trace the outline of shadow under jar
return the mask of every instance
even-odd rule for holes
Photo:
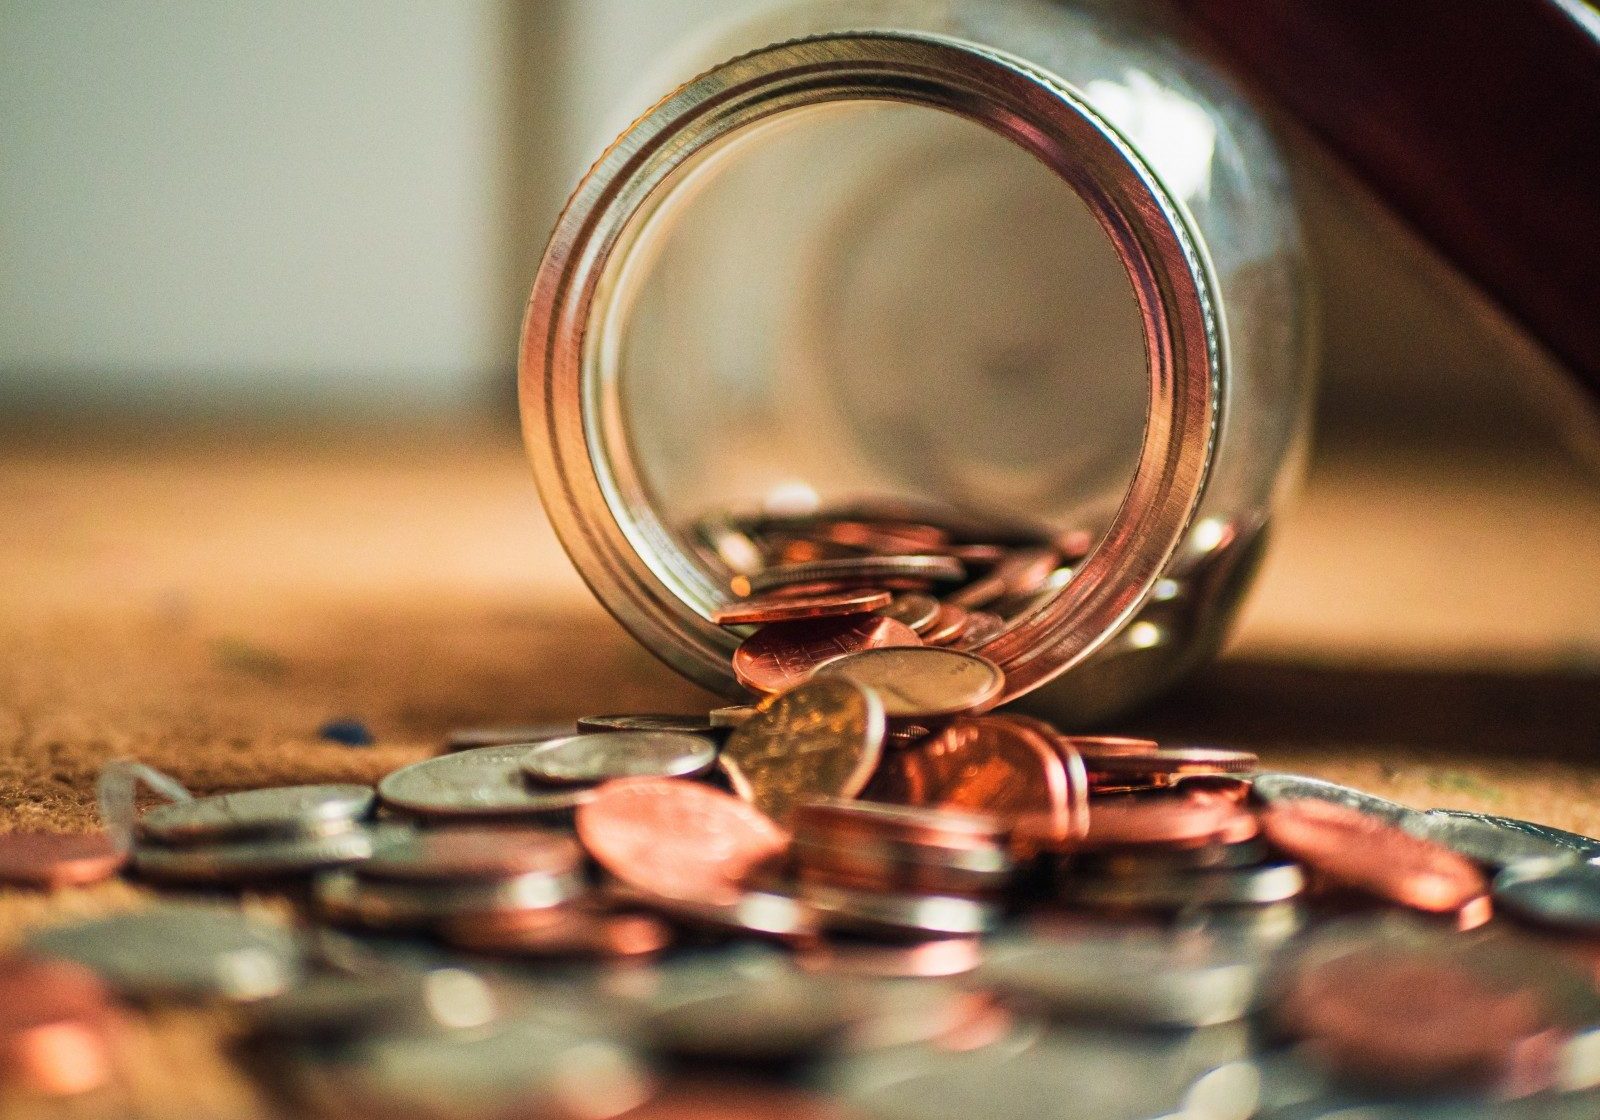
[[[1099,721],[1150,695],[1217,650],[1259,558],[1269,522],[1302,458],[1310,383],[1299,237],[1280,160],[1252,113],[1200,63],[1151,33],[1073,8],[967,3],[810,4],[731,29],[700,51],[692,76],[634,121],[584,177],[555,228],[532,293],[519,354],[524,434],[547,511],[577,568],[607,608],[656,655],[712,691],[743,696],[729,663],[742,634],[709,621],[736,593],[739,561],[716,549],[706,526],[781,527],[843,509],[945,527],[969,543],[1072,540],[1047,583],[1007,601],[978,650],[1006,671],[1006,693],[1071,724]]]

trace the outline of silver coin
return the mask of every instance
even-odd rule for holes
[[[131,856],[134,869],[143,877],[169,882],[217,883],[238,882],[295,875],[367,859],[373,852],[373,834],[367,829],[356,825],[342,832],[319,836],[276,838],[176,847],[151,844],[136,845]]]
[[[707,717],[712,727],[719,730],[727,730],[737,728],[754,716],[757,710],[754,705],[733,705],[712,710]]]
[[[639,1108],[654,1092],[654,1081],[636,1053],[582,1018],[549,1013],[544,999],[540,1006],[471,1030],[402,1032],[377,1035],[296,1070],[297,1086],[309,1096],[313,1115],[346,1115],[358,1101],[360,1115],[447,1118],[529,1116],[607,1120]]]
[[[522,762],[529,748],[525,745],[507,744],[447,754],[396,770],[381,780],[376,791],[384,804],[398,811],[425,818],[516,817],[566,814],[593,796],[588,789],[539,790],[529,788],[522,771]]]
[[[825,928],[841,931],[904,937],[937,937],[974,935],[992,930],[998,924],[999,914],[995,905],[972,898],[949,896],[892,894],[811,883],[801,883],[800,897],[819,911]]]
[[[496,1003],[492,990],[477,975],[459,968],[403,968],[391,967],[354,974],[324,973],[310,975],[293,988],[277,996],[250,1005],[248,1019],[253,1032],[278,1038],[315,1040],[358,1038],[375,1033],[483,1026],[495,1017]]]
[[[1265,772],[1251,775],[1252,793],[1256,798],[1269,804],[1277,801],[1307,799],[1326,801],[1362,811],[1397,825],[1414,816],[1419,815],[1418,811],[1358,789],[1302,775],[1287,773]]]
[[[1004,674],[998,666],[977,654],[930,646],[905,646],[870,649],[846,654],[824,662],[813,671],[811,679],[843,678],[873,691],[881,698],[886,716],[894,721],[948,716],[983,709],[998,697],[1004,686]]]
[[[1298,897],[1305,888],[1305,875],[1298,864],[1283,862],[1244,868],[1226,868],[1168,875],[1079,877],[1065,875],[1064,893],[1077,904],[1095,908],[1164,911],[1179,911],[1194,907],[1256,906],[1284,902]]]
[[[574,725],[570,723],[547,723],[538,725],[516,726],[496,726],[458,729],[449,733],[445,741],[446,752],[456,752],[494,746],[521,744],[529,745],[574,733]]]
[[[1069,937],[1018,936],[989,942],[977,979],[1059,1015],[1091,1021],[1111,1021],[1153,1027],[1200,1027],[1236,1021],[1250,1014],[1262,994],[1263,955],[1238,952],[1212,938],[1129,930],[1117,935]]]
[[[1411,817],[1402,824],[1406,831],[1450,848],[1469,858],[1492,867],[1501,867],[1527,859],[1572,857],[1586,859],[1600,855],[1600,840],[1514,818],[1457,810],[1435,809]]]
[[[785,942],[809,940],[818,934],[820,926],[817,911],[799,898],[775,891],[747,890],[734,901],[724,903],[688,900],[653,894],[635,888],[615,885],[607,889],[607,896],[619,902],[649,910],[688,926],[727,934],[749,936]]]
[[[942,582],[958,582],[966,578],[965,566],[953,557],[934,555],[901,555],[835,558],[771,567],[745,577],[751,594],[804,583],[846,581],[858,582],[879,579],[923,579]]]
[[[800,973],[724,985],[674,1000],[662,1001],[642,1017],[638,1026],[648,1048],[669,1057],[764,1063],[786,1061],[834,1049],[844,1044],[846,1035],[866,1015],[860,987],[850,988],[831,982],[811,982]]]
[[[580,717],[577,721],[577,732],[581,734],[612,732],[671,732],[700,735],[712,735],[718,730],[706,715],[659,713],[611,714]]]
[[[523,772],[530,780],[547,785],[594,784],[618,778],[639,777],[694,777],[708,772],[717,761],[717,747],[707,736],[675,731],[634,730],[585,733],[550,741],[527,752],[523,761]]]
[[[193,903],[167,903],[98,919],[43,929],[28,938],[27,947],[35,953],[73,960],[95,971],[123,996],[136,1000],[225,1001],[245,1002],[276,995],[299,981],[305,966],[302,944],[292,931],[275,923],[248,917],[237,908]]]
[[[315,881],[314,894],[321,913],[332,921],[378,929],[424,928],[443,921],[464,916],[547,909],[579,898],[588,888],[577,872],[555,875],[540,873],[526,874],[502,880],[432,883],[362,879],[356,870],[326,872]]]
[[[368,786],[349,784],[324,784],[256,789],[203,797],[183,802],[172,802],[152,809],[140,817],[135,828],[139,836],[166,844],[192,844],[256,837],[308,836],[327,831],[339,831],[370,813],[374,803],[374,791]]]
[[[1493,881],[1493,896],[1497,906],[1518,916],[1545,926],[1592,934],[1600,931],[1600,867],[1571,857],[1527,860],[1513,864],[1498,874]]]
[[[900,622],[918,633],[934,623],[940,611],[940,601],[931,595],[917,592],[897,594],[889,605],[878,610],[876,614]]]

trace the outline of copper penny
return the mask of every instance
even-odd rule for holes
[[[886,591],[867,588],[855,590],[841,590],[831,594],[775,596],[746,599],[715,610],[711,616],[714,623],[724,626],[763,624],[804,619],[849,615],[875,611],[889,606],[894,598]]]
[[[798,805],[815,797],[854,797],[871,777],[881,756],[886,726],[883,704],[876,694],[845,679],[819,677],[761,701],[754,716],[739,726],[728,739],[721,756],[722,765],[736,793],[775,820],[785,824]]]
[[[548,910],[516,911],[450,919],[438,928],[443,939],[457,947],[483,953],[538,957],[623,959],[654,955],[667,947],[672,937],[666,924],[653,917],[639,914],[608,914],[572,905]]]
[[[1241,843],[1256,835],[1260,826],[1255,814],[1237,804],[1202,798],[1160,795],[1095,803],[1091,810],[1088,831],[1082,842],[1083,847],[1100,848],[1147,845],[1184,846]]]
[[[117,848],[104,832],[75,834],[32,831],[17,831],[0,835],[0,883],[49,889],[93,883],[110,878],[126,863],[126,853]]]
[[[575,840],[561,833],[532,828],[481,826],[464,826],[402,832],[375,846],[372,856],[360,865],[360,874],[366,878],[429,882],[451,882],[464,879],[498,879],[538,873],[564,876],[580,869],[583,854]]]
[[[934,647],[873,648],[834,658],[818,666],[810,679],[844,679],[867,688],[881,697],[886,715],[892,720],[921,720],[979,711],[996,702],[1004,688],[1004,675],[998,666],[979,655]]]
[[[1089,827],[1091,782],[1085,763],[1072,738],[1061,733],[1050,723],[1031,717],[1009,712],[991,717],[1032,731],[1049,741],[1062,761],[1067,791],[1067,824],[1064,839],[1082,838]]]
[[[909,579],[954,582],[965,578],[965,569],[957,559],[941,555],[896,555],[892,556],[867,556],[819,560],[808,563],[770,567],[747,577],[735,577],[733,588],[736,593],[745,596],[786,586],[838,580],[848,581]]]
[[[1240,774],[1252,772],[1259,767],[1259,758],[1251,752],[1206,748],[1178,748],[1136,753],[1086,754],[1085,762],[1096,790],[1119,788],[1171,785],[1184,776]]]
[[[807,679],[818,666],[842,656],[876,648],[921,645],[921,639],[905,625],[877,615],[866,614],[769,624],[749,637],[734,652],[731,665],[739,682],[757,693],[781,693]]]
[[[716,903],[736,902],[740,893],[738,884],[758,866],[784,853],[790,840],[787,833],[759,810],[731,795],[681,779],[624,779],[603,785],[576,813],[576,830],[586,849],[615,879],[655,895]]]
[[[920,631],[923,641],[930,645],[947,645],[957,640],[968,627],[969,612],[963,608],[949,603],[941,603],[935,619]]]
[[[824,522],[810,529],[810,533],[821,539],[857,548],[870,553],[890,555],[928,553],[942,550],[948,541],[948,534],[937,527],[905,522],[883,521],[839,520]]]
[[[1362,1082],[1392,1088],[1493,1088],[1496,1084],[1546,1080],[1549,1071],[1519,1067],[1553,1065],[1555,1034],[1536,993],[1528,989],[1498,989],[1460,963],[1413,952],[1366,948],[1304,967],[1291,977],[1274,1015],[1285,1029],[1306,1039],[1310,1053],[1337,1071]]]
[[[888,779],[908,804],[970,811],[991,815],[1009,827],[1021,818],[1033,819],[1049,835],[1064,838],[1072,834],[1071,791],[1063,760],[1046,737],[1017,723],[986,717],[959,717],[917,747],[893,756],[901,763]]]
[[[1483,873],[1466,858],[1438,844],[1411,835],[1367,813],[1328,802],[1304,799],[1270,804],[1261,815],[1263,831],[1274,847],[1309,867],[1330,882],[1364,891],[1403,906],[1436,913],[1457,913],[1465,919],[1487,918],[1489,885]]]
[[[1059,554],[1052,548],[1025,547],[1012,550],[983,576],[946,596],[946,602],[969,609],[985,606],[1003,597],[1028,595],[1043,585],[1057,569],[1060,559]]]
[[[67,961],[23,957],[0,961],[0,1084],[47,1096],[65,1096],[86,1092],[104,1084],[112,1076],[112,1036],[120,1023],[107,986],[89,969]]]

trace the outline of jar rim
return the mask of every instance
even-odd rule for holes
[[[685,675],[718,694],[743,695],[728,658],[738,639],[690,602],[695,584],[704,599],[707,578],[650,510],[636,479],[606,450],[601,385],[606,375],[602,323],[631,236],[697,154],[731,136],[788,111],[843,101],[889,101],[942,110],[982,124],[1030,152],[1080,196],[1112,243],[1130,279],[1144,329],[1149,393],[1144,435],[1133,477],[1107,530],[1064,587],[976,651],[1001,665],[1008,683],[996,704],[1030,691],[1084,660],[1114,635],[1140,605],[1178,548],[1203,495],[1212,458],[1226,366],[1214,287],[1206,259],[1184,211],[1132,145],[1069,85],[1013,56],[941,34],[872,31],[820,35],[767,46],[719,65],[668,94],[613,142],[579,184],[553,230],[526,309],[519,353],[519,392],[525,442],[547,514],[579,573],[613,616],[651,651]]]

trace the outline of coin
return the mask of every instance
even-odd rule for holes
[[[1542,1061],[1544,1047],[1537,1042],[1552,1026],[1532,991],[1499,988],[1456,961],[1370,944],[1355,951],[1304,966],[1292,975],[1273,1015],[1286,1030],[1305,1039],[1313,1055],[1341,1076],[1362,1085],[1390,1088],[1447,1090],[1456,1093],[1511,1080],[1519,1063]]]
[[[456,752],[494,746],[537,743],[548,739],[573,734],[573,724],[546,723],[537,725],[469,728],[452,731],[446,738],[445,747],[447,752]]]
[[[1500,907],[1520,917],[1538,924],[1586,934],[1600,933],[1600,866],[1567,858],[1525,859],[1506,868],[1493,879],[1493,896]]]
[[[116,874],[126,861],[126,854],[103,832],[77,834],[34,831],[14,831],[0,835],[0,883],[47,889],[87,884],[104,880]]]
[[[1268,846],[1260,836],[1227,843],[1204,843],[1196,846],[1166,847],[1161,846],[1123,847],[1084,851],[1074,856],[1074,864],[1079,870],[1096,875],[1123,876],[1168,875],[1207,869],[1247,867],[1265,862],[1270,855]]]
[[[958,640],[966,630],[969,623],[969,612],[963,608],[952,604],[941,602],[934,620],[918,632],[925,643],[931,646],[946,646]]]
[[[1479,863],[1498,869],[1523,860],[1543,858],[1587,858],[1600,854],[1600,843],[1591,838],[1514,819],[1462,811],[1438,809],[1410,816],[1400,823],[1407,832],[1443,845]]]
[[[328,784],[254,789],[170,803],[151,809],[139,818],[136,826],[139,836],[166,844],[191,844],[236,839],[314,835],[324,830],[340,831],[369,813],[375,801],[371,787],[349,784]]]
[[[714,729],[726,730],[738,727],[755,714],[756,709],[754,705],[734,705],[713,709],[709,714],[708,719]]]
[[[1252,775],[1252,792],[1257,799],[1270,805],[1280,801],[1318,800],[1345,806],[1397,825],[1417,812],[1413,809],[1354,788],[1323,780],[1296,774],[1269,772]]]
[[[494,1006],[485,986],[462,983],[463,969],[420,969],[387,967],[360,973],[313,973],[284,993],[249,1005],[247,1015],[253,1033],[277,1040],[303,1039],[318,1042],[354,1039],[381,1030],[419,1030],[481,1025],[493,1018]],[[440,987],[449,989],[449,1021],[440,1021],[434,1010],[445,1001],[438,999]],[[464,1015],[463,993],[474,1006]]]
[[[85,1093],[104,1085],[113,1074],[112,1036],[121,1025],[106,987],[93,972],[69,961],[12,957],[0,961],[0,1082],[11,1092],[53,1098]]]
[[[1343,805],[1321,800],[1297,800],[1272,803],[1262,814],[1262,828],[1271,844],[1334,883],[1362,890],[1398,904],[1425,911],[1458,914],[1475,925],[1488,918],[1488,883],[1472,863],[1449,849],[1411,835],[1381,819]]]
[[[839,590],[831,594],[778,596],[746,599],[714,610],[711,616],[713,623],[724,626],[751,625],[823,617],[849,615],[880,610],[890,605],[893,597],[888,592],[869,589]]]
[[[784,853],[789,835],[759,810],[722,792],[681,780],[648,778],[614,781],[599,787],[593,799],[577,809],[577,833],[588,851],[613,878],[652,894],[698,901],[737,902],[738,884],[760,864]]]
[[[864,649],[827,660],[816,667],[811,679],[844,678],[871,690],[881,697],[886,715],[893,720],[919,720],[979,711],[996,701],[1004,687],[1004,675],[997,665],[975,654],[932,647],[918,647],[905,643],[909,648]]]
[[[1226,907],[1267,905],[1292,900],[1303,892],[1306,883],[1301,868],[1293,863],[1280,862],[1240,868],[1217,868],[1179,873],[1088,877],[1068,874],[1063,880],[1068,897],[1080,905],[1099,908],[1174,912],[1195,907]]]
[[[41,929],[27,938],[27,948],[34,953],[65,958],[87,966],[125,997],[140,1000],[223,1000],[244,1002],[277,994],[297,982],[304,968],[303,952],[294,933],[283,926],[248,917],[232,907],[194,903],[164,903],[107,917]]]
[[[1083,848],[1113,848],[1148,845],[1171,847],[1239,843],[1256,835],[1260,827],[1254,814],[1237,804],[1181,795],[1140,797],[1097,803],[1092,809],[1087,834],[1080,843]]]
[[[818,914],[810,906],[792,895],[770,890],[745,890],[715,899],[693,899],[661,895],[624,885],[609,887],[607,894],[622,903],[637,906],[660,914],[686,926],[727,934],[750,936],[789,943],[806,943],[815,939],[819,931]]]
[[[976,650],[992,641],[1006,631],[1009,625],[1007,621],[999,615],[982,611],[970,611],[967,616],[965,625],[954,641],[954,648],[962,650]]]
[[[319,912],[333,921],[377,929],[425,928],[447,920],[469,916],[544,909],[557,906],[582,896],[586,887],[577,871],[555,874],[533,873],[503,878],[451,881],[439,881],[363,878],[357,871],[339,870],[320,875],[313,886]]]
[[[1196,1028],[1238,1021],[1252,1012],[1262,992],[1263,962],[1218,940],[1147,930],[1128,930],[1114,935],[1088,933],[1065,937],[1013,935],[989,943],[977,979],[1062,1017],[1161,1028]]]
[[[951,896],[892,894],[879,891],[866,891],[813,883],[802,883],[800,893],[802,898],[821,912],[824,928],[868,935],[915,938],[930,937],[971,936],[987,932],[998,924],[999,914],[992,904],[972,898]]]
[[[717,761],[717,747],[707,736],[674,731],[635,730],[586,733],[552,740],[533,748],[523,758],[523,772],[530,780],[547,785],[594,784],[615,778],[632,777],[693,777],[707,772]]]
[[[965,578],[965,568],[957,559],[941,555],[901,555],[840,558],[801,564],[773,566],[748,576],[736,576],[733,582],[734,593],[744,596],[788,586],[839,581],[924,580],[955,582]]]
[[[446,920],[438,932],[447,943],[473,952],[531,957],[622,959],[651,956],[665,949],[672,939],[668,927],[650,916],[637,914],[608,914],[570,906],[546,910],[477,915]]]
[[[141,877],[172,883],[228,883],[285,877],[364,860],[373,852],[372,832],[360,826],[350,826],[341,832],[322,835],[238,840],[218,843],[171,846],[147,843],[136,846],[132,854],[132,867]]]
[[[530,789],[522,773],[522,763],[529,749],[526,744],[509,744],[462,751],[437,757],[393,771],[378,783],[378,796],[389,808],[426,818],[512,817],[558,815],[569,812],[592,796],[590,789]]]
[[[773,819],[785,824],[799,804],[814,797],[852,797],[858,794],[879,764],[886,726],[882,704],[875,694],[846,680],[817,678],[759,703],[756,715],[736,729],[726,743],[721,760],[735,791]]]
[[[618,713],[578,717],[575,728],[579,734],[591,733],[644,731],[651,732],[672,732],[713,736],[717,730],[707,716],[688,713]],[[550,736],[557,739],[565,736]]]
[[[920,635],[934,624],[940,613],[941,606],[939,600],[928,594],[917,592],[907,592],[895,596],[889,605],[876,609],[878,614],[906,625]]]
[[[739,682],[757,693],[779,693],[807,679],[817,666],[844,655],[885,646],[920,646],[921,641],[911,629],[895,621],[875,615],[867,614],[771,624],[755,632],[734,651],[731,665]]]
[[[859,995],[820,980],[809,983],[797,976],[780,974],[747,980],[727,980],[713,989],[660,1000],[642,1016],[638,1027],[649,1049],[671,1057],[771,1065],[839,1048],[846,1040],[847,1033],[867,1012]]]
[[[917,747],[892,754],[868,790],[870,799],[990,814],[1011,828],[1024,819],[1034,821],[1047,837],[1064,839],[1076,833],[1069,779],[1063,761],[1050,740],[1020,723],[987,717],[958,717]]]
[[[1139,753],[1094,754],[1092,746],[1084,758],[1091,786],[1099,793],[1118,789],[1168,786],[1187,776],[1240,774],[1254,771],[1259,763],[1257,756],[1250,752],[1210,748],[1160,749]]]
[[[570,875],[580,872],[584,855],[574,839],[561,833],[525,827],[460,826],[425,830],[405,829],[392,832],[375,845],[372,857],[359,868],[362,878],[436,882],[511,878],[525,874]]]
[[[1084,760],[1076,746],[1074,738],[1061,733],[1052,725],[1044,721],[1020,714],[1009,712],[988,717],[1030,732],[1049,742],[1062,762],[1066,785],[1066,831],[1059,839],[1081,838],[1087,833],[1089,825],[1089,802],[1092,785]]]
[[[1060,555],[1052,548],[1025,547],[1012,550],[982,577],[947,595],[945,602],[968,609],[983,607],[1004,596],[1020,596],[1032,593],[1048,580],[1058,567]]]

